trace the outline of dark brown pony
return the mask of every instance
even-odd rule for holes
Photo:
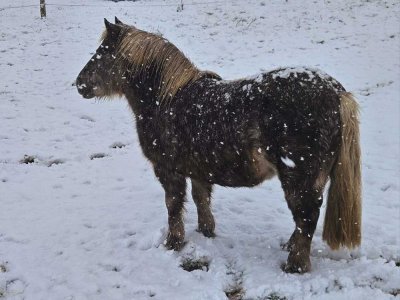
[[[213,72],[199,70],[172,44],[162,37],[124,24],[117,19],[114,25],[105,20],[106,29],[103,34],[101,44],[94,55],[80,73],[76,82],[79,93],[86,98],[100,97],[125,96],[134,112],[139,140],[144,154],[152,164],[156,175],[165,190],[165,199],[168,212],[169,231],[166,242],[167,249],[179,250],[184,244],[184,225],[182,216],[186,194],[186,178],[191,178],[192,194],[198,213],[198,229],[207,237],[213,237],[215,225],[210,205],[213,184],[232,187],[253,187],[277,174],[279,178],[295,223],[295,229],[285,248],[290,252],[284,270],[288,272],[306,272],[310,270],[310,250],[311,242],[317,223],[324,189],[329,177],[331,181],[324,226],[323,237],[331,248],[336,249],[342,246],[352,248],[358,246],[361,240],[361,180],[358,117],[358,106],[353,96],[349,93],[334,79],[321,71],[307,68],[283,68],[260,74],[256,77],[229,81],[225,81]]]

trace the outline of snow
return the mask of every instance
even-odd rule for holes
[[[399,191],[400,123],[399,2],[394,0],[382,1],[271,1],[237,0],[197,5],[184,1],[184,9],[177,13],[177,0],[124,2],[93,0],[82,1],[70,0],[68,4],[81,6],[59,6],[66,1],[54,0],[47,7],[48,19],[39,19],[39,5],[22,8],[2,9],[8,6],[33,5],[31,0],[2,0],[0,6],[0,79],[0,298],[19,299],[226,299],[225,291],[243,290],[244,299],[269,299],[273,296],[290,299],[392,299],[400,291]],[[104,26],[103,17],[112,20],[115,16],[142,29],[162,33],[202,69],[213,70],[229,81],[284,66],[302,65],[320,69],[337,79],[358,98],[361,108],[361,139],[363,154],[363,241],[360,249],[331,251],[321,239],[324,205],[311,249],[312,272],[304,275],[286,274],[280,269],[288,254],[279,248],[291,235],[294,225],[277,177],[253,189],[227,189],[216,186],[212,201],[216,224],[216,238],[209,239],[196,232],[197,222],[196,209],[189,195],[186,207],[186,245],[181,252],[166,251],[163,245],[167,230],[167,213],[162,189],[139,147],[132,114],[124,100],[100,101],[83,99],[72,84],[80,70],[93,54]],[[208,261],[208,270],[184,271],[181,265],[186,259]]]
[[[310,82],[314,77],[314,76],[313,72],[319,75],[323,78],[327,77],[326,73],[318,69],[313,69],[306,67],[298,66],[300,67],[288,67],[281,70],[273,74],[272,78],[275,79],[279,77],[280,78],[289,78],[293,73],[295,77],[297,73],[307,73],[307,76],[308,74]]]

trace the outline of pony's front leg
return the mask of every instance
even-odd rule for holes
[[[183,217],[184,205],[186,193],[186,181],[184,176],[174,173],[169,172],[163,169],[155,168],[155,172],[165,191],[165,200],[168,212],[168,220],[169,228],[166,243],[165,245],[167,249],[172,249],[178,251],[183,247],[185,234]]]
[[[197,208],[198,218],[198,230],[203,233],[204,236],[209,237],[213,237],[215,236],[214,232],[215,226],[214,218],[211,209],[211,199],[212,185],[208,183],[199,181],[191,178],[192,186],[192,196]]]

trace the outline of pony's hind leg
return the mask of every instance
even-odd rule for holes
[[[155,172],[165,191],[165,200],[168,212],[168,220],[169,228],[166,243],[165,245],[167,249],[179,250],[183,247],[185,234],[183,217],[184,205],[186,194],[186,180],[184,176],[178,174],[167,172],[166,170],[155,168]]]
[[[314,191],[314,195],[308,195],[311,196],[309,197],[314,199],[318,196],[317,202],[318,202],[319,207],[321,206],[323,199],[323,198],[322,194],[328,178],[327,172],[325,172],[321,170],[312,188],[310,188],[310,191]],[[284,244],[282,245],[282,249],[283,249],[290,252],[295,243],[297,235],[296,233],[297,231],[297,224],[295,230],[288,241]],[[310,186],[306,182],[305,186]],[[285,189],[290,191],[290,188]],[[290,196],[286,194],[288,198]],[[311,192],[307,192],[308,194]]]
[[[209,237],[213,237],[216,235],[214,234],[215,224],[213,214],[212,214],[210,205],[211,203],[211,198],[212,186],[211,184],[198,181],[199,180],[192,179],[192,196],[195,203],[197,207],[198,217],[198,230],[203,233],[204,236]]]
[[[314,176],[304,176],[304,174],[297,174],[295,170],[289,170],[281,170],[280,176],[287,203],[292,213],[295,224],[295,229],[288,242],[285,247],[289,252],[288,258],[283,270],[290,273],[304,273],[310,271],[311,267],[310,256],[311,243],[319,217],[320,209],[322,202],[322,188],[316,188],[314,182]]]

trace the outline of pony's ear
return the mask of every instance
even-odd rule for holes
[[[123,25],[123,22],[120,20],[115,16],[115,24],[119,25]]]
[[[110,23],[105,17],[104,20],[104,21],[107,32],[111,34],[114,34],[118,35],[120,31],[121,27],[119,25]]]
[[[109,30],[111,29],[111,23],[105,18],[104,17],[104,21],[106,29]]]

